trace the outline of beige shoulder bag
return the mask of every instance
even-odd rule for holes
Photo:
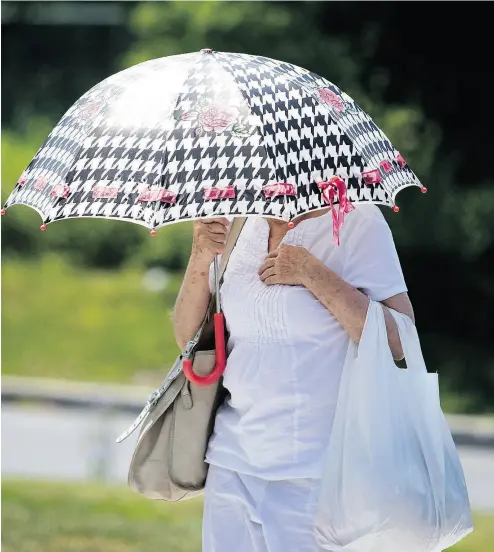
[[[192,498],[201,494],[206,478],[208,466],[204,460],[209,439],[213,429],[217,407],[225,400],[226,393],[220,380],[207,386],[200,386],[190,383],[183,374],[182,365],[184,358],[193,359],[193,371],[202,377],[210,374],[215,366],[214,331],[212,323],[215,301],[213,296],[200,329],[177,359],[160,388],[151,394],[144,408],[135,421],[117,440],[119,444],[143,423],[129,468],[128,483],[132,489],[148,498],[176,501]],[[225,252],[222,257],[217,278],[221,282],[231,253],[246,219],[237,218],[233,223],[228,238]]]

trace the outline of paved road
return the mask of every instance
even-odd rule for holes
[[[23,406],[18,404],[4,404],[2,408],[2,476],[12,476],[84,480],[99,476],[110,482],[122,483],[126,481],[127,470],[137,433],[118,446],[114,440],[133,420],[133,415],[119,414],[106,415],[85,409],[44,408]],[[473,509],[494,512],[494,448],[462,446],[459,449],[464,468]]]

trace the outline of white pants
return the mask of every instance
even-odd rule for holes
[[[313,525],[319,484],[318,480],[306,479],[297,479],[277,481],[269,481],[223,469],[210,465],[204,495],[203,540],[203,552],[319,552],[313,533]]]

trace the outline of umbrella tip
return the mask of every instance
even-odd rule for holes
[[[393,210],[396,214],[397,213],[401,210],[400,209],[398,205],[394,205]]]
[[[427,188],[425,186],[421,186],[420,188],[421,192],[425,194],[426,192],[427,194]]]
[[[45,231],[47,227],[46,223],[45,225],[44,223],[40,228],[41,231]]]
[[[201,53],[205,53],[209,54],[213,53],[213,50],[210,48],[204,48],[200,50]]]
[[[294,222],[293,221],[289,221],[288,223],[288,227],[289,229],[293,229],[295,226]]]
[[[157,233],[155,229],[154,228],[150,231],[150,235],[153,237],[156,236],[156,232]]]
[[[0,212],[1,216],[2,216],[6,214],[6,210],[4,207]]]

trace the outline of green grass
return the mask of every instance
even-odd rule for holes
[[[178,353],[173,334],[170,315],[181,278],[174,275],[165,291],[156,293],[142,289],[143,268],[130,268],[116,272],[81,270],[64,263],[58,256],[44,256],[33,262],[8,259],[2,267],[2,373],[20,376],[62,378],[66,379],[128,383],[134,381],[136,373],[154,371],[163,376]]]
[[[109,487],[96,485],[4,480],[2,487],[2,552],[200,552],[202,504],[200,499],[182,503],[172,504],[147,500],[122,487]],[[475,520],[476,530],[450,550],[454,552],[491,552],[494,539],[494,521],[492,517],[478,515]]]
[[[169,504],[144,499],[126,489],[92,485],[3,480],[2,489],[2,552],[200,552],[202,503],[198,500],[176,504]]]

